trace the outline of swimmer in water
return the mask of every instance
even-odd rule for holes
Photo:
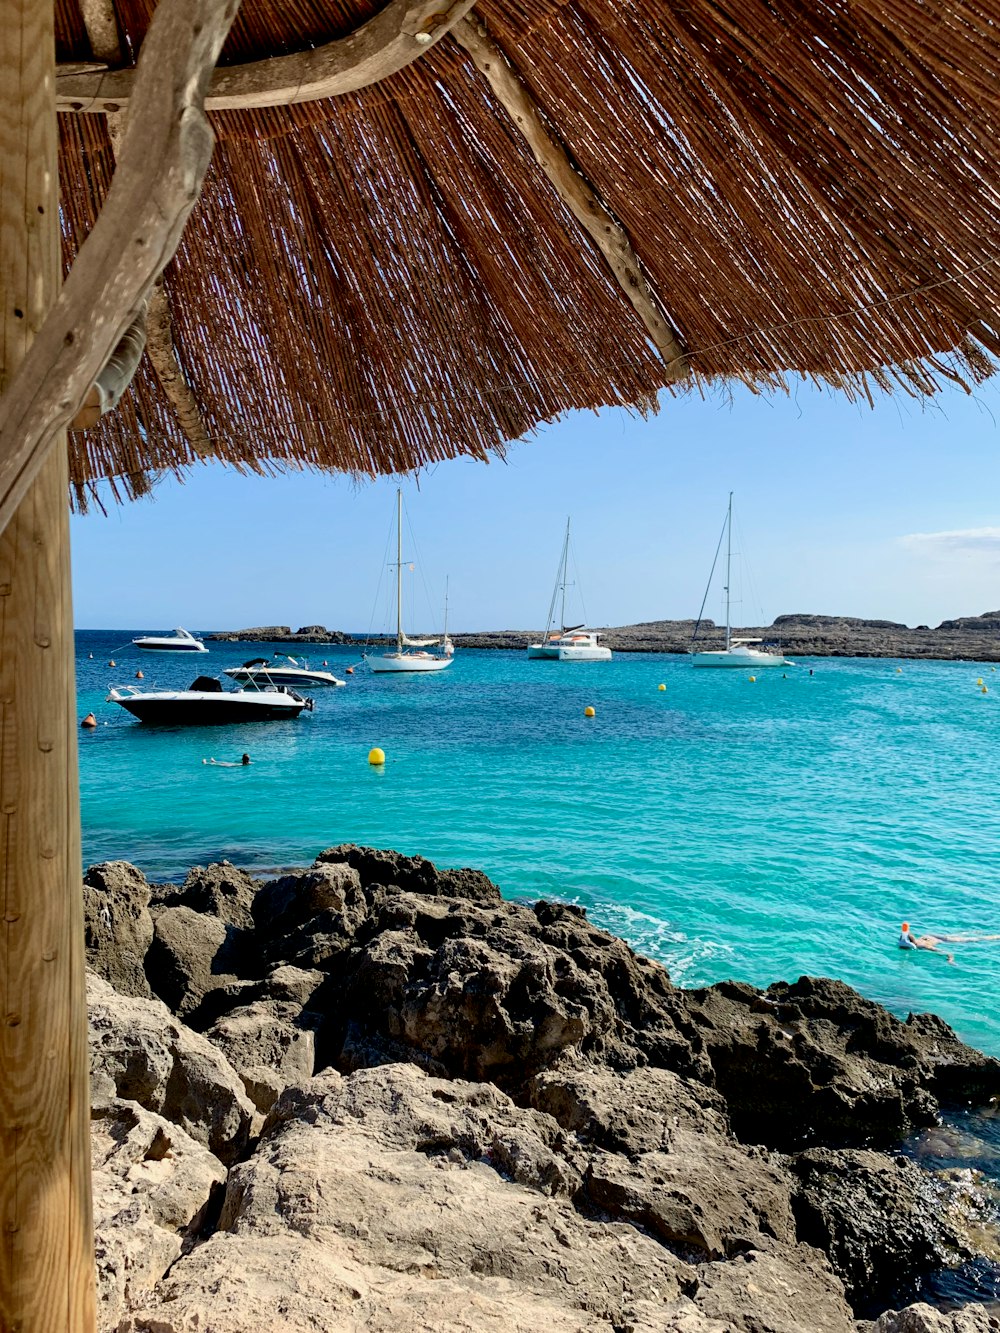
[[[204,758],[202,762],[206,765],[226,767],[233,767],[248,766],[252,762],[248,753],[244,753],[238,763],[233,761],[220,761],[214,758]]]
[[[903,922],[897,946],[902,949],[920,949],[940,953],[945,953],[949,964],[954,964],[954,954],[938,949],[938,944],[947,941],[948,937],[929,935],[915,937],[912,933],[908,922]]]

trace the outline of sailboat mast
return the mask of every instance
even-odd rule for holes
[[[449,577],[450,576],[446,575],[446,583],[444,609],[444,627],[443,638],[447,640],[448,614],[448,599]]]
[[[568,551],[570,536],[570,519],[568,516],[562,559],[561,594],[560,633],[564,632],[566,627],[565,605],[566,595],[566,588],[568,573]]]
[[[398,487],[397,492],[397,634],[397,651],[401,653],[403,644],[402,617],[401,613],[402,599],[402,490]]]
[[[727,515],[727,546],[726,569],[726,625],[725,648],[727,652],[730,650],[731,640],[730,606],[731,599],[730,590],[731,571],[732,523],[732,503],[733,493],[730,491]]]

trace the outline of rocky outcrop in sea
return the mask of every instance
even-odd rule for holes
[[[807,978],[761,991],[735,982],[687,992],[572,905],[507,903],[484,875],[372,849],[344,845],[322,853],[311,868],[262,883],[226,862],[192,870],[182,885],[152,885],[124,861],[92,866],[85,879],[91,1032],[96,1242],[102,1330],[106,1333],[314,1333],[318,1330],[489,1333],[979,1333],[1000,1329],[1000,1311],[978,1304],[947,1313],[915,1300],[927,1273],[971,1260],[983,1235],[968,1225],[959,1190],[898,1152],[904,1138],[936,1125],[942,1105],[980,1105],[1000,1095],[1000,1064],[964,1046],[944,1023],[928,1014],[901,1021],[836,981]]]
[[[769,626],[744,626],[732,632],[777,645],[789,656],[815,656],[952,659],[986,662],[1000,661],[1000,612],[988,612],[980,616],[946,620],[934,629],[924,624],[914,628],[892,621],[842,616],[806,614],[779,615]],[[601,629],[602,641],[615,652],[689,653],[696,622],[689,620],[663,620]],[[204,635],[209,640],[311,644],[357,644],[355,637],[314,624],[293,632],[289,626],[270,626]],[[458,647],[522,650],[541,636],[541,629],[492,631],[451,635]],[[699,648],[723,647],[724,630],[709,619],[700,622],[698,637]]]

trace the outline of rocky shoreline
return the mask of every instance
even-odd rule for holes
[[[298,1333],[348,1330],[407,1333],[980,1333],[1000,1329],[1000,1307],[972,1306],[946,1313],[913,1301],[928,1270],[969,1261],[982,1243],[967,1220],[968,1181],[942,1181],[897,1152],[900,1140],[936,1123],[942,1104],[981,1105],[1000,1095],[1000,1064],[964,1046],[941,1020],[926,1014],[902,1022],[837,981],[807,978],[761,991],[735,982],[687,992],[572,905],[507,903],[486,876],[376,850],[343,845],[323,852],[309,870],[259,882],[227,862],[191,870],[183,885],[152,885],[125,861],[92,866],[84,880],[91,1031],[96,1250],[103,1333]]]
[[[777,644],[790,656],[914,658],[1000,662],[1000,611],[942,622],[938,627],[919,626],[912,628],[897,622],[833,616],[798,614],[778,616],[770,626],[743,627],[733,632]],[[695,622],[666,620],[600,630],[606,645],[616,652],[688,653]],[[289,626],[266,626],[204,634],[205,640],[297,644],[358,645],[357,637],[314,624],[293,632]],[[539,638],[542,630],[504,631],[452,635],[457,647],[520,650]],[[723,631],[710,620],[703,620],[699,632],[699,644],[706,647],[720,647]]]

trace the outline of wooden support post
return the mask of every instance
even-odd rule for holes
[[[1,1333],[91,1333],[95,1320],[89,1157],[89,1114],[81,876],[65,436],[60,434],[0,538],[0,983],[0,1327]],[[60,280],[53,0],[0,0],[0,387],[5,388],[55,297]]]

